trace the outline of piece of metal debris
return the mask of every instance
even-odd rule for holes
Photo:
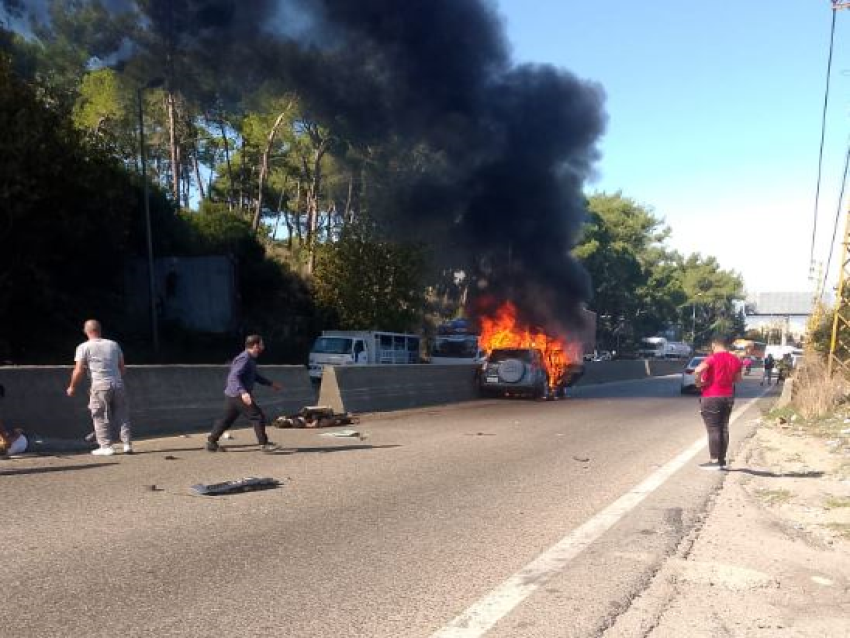
[[[280,486],[281,484],[278,480],[271,478],[246,477],[239,479],[217,483],[207,484],[199,484],[193,485],[190,489],[198,495],[207,496],[212,496],[243,492],[268,489],[272,489]]]
[[[341,438],[358,438],[361,440],[365,439],[369,435],[361,434],[359,431],[351,429],[338,430],[340,431],[328,432],[320,433],[320,436],[332,437]]]

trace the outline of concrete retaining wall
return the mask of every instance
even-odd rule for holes
[[[335,411],[364,412],[386,411],[472,400],[478,396],[475,380],[477,365],[444,365],[425,364],[421,365],[375,365],[325,366],[318,404],[333,407]]]
[[[223,406],[223,393],[228,367],[219,365],[128,366],[126,381],[129,395],[132,426],[136,436],[208,429],[220,414]],[[88,383],[82,384],[74,398],[65,395],[72,370],[70,366],[32,367],[0,367],[0,383],[6,387],[6,399],[0,399],[0,412],[7,426],[21,427],[44,436],[62,438],[78,438],[91,431],[91,420],[87,409]],[[315,404],[316,394],[304,366],[261,366],[263,375],[284,385],[284,389],[278,394],[263,386],[255,387],[256,398],[270,420],[281,414],[293,414],[306,405]]]

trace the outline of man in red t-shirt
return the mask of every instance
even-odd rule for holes
[[[728,352],[728,342],[723,338],[718,337],[712,340],[712,354],[696,367],[694,376],[702,390],[700,411],[707,431],[711,462],[700,464],[701,469],[717,470],[726,468],[726,456],[729,440],[728,425],[734,401],[735,383],[742,378],[742,363],[738,357]]]

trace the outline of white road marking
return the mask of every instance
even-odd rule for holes
[[[500,620],[567,566],[569,562],[581,553],[686,464],[707,445],[706,437],[702,436],[681,453],[596,515],[571,532],[470,607],[444,627],[432,634],[431,638],[481,638]],[[736,409],[730,417],[730,424],[736,421],[750,405],[765,393],[761,393]]]

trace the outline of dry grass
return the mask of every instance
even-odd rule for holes
[[[831,496],[824,500],[824,507],[829,510],[850,507],[850,497],[838,496]]]
[[[844,402],[850,389],[847,380],[840,374],[829,375],[827,366],[824,360],[815,356],[806,357],[805,363],[796,373],[794,379],[794,389],[792,402],[795,410],[805,419],[816,419],[835,412],[836,408]]]
[[[758,489],[755,493],[758,498],[764,503],[768,505],[780,505],[787,502],[792,498],[792,494],[790,491],[783,489],[774,490],[766,489]]]
[[[847,540],[850,540],[850,524],[842,523],[830,523],[825,526],[839,536]]]

